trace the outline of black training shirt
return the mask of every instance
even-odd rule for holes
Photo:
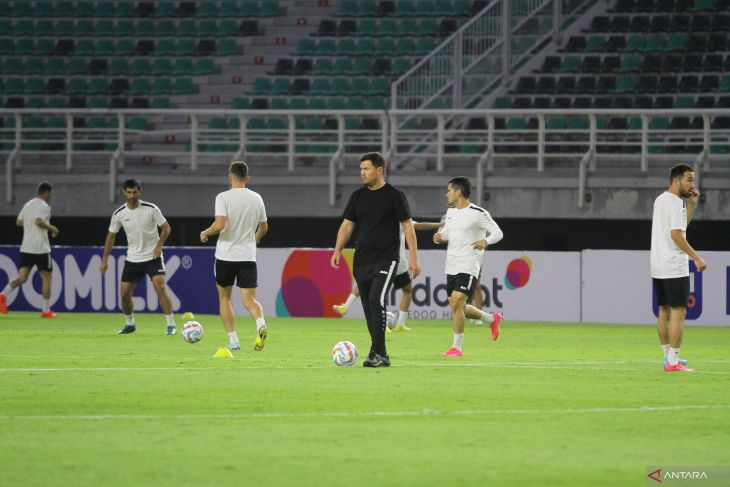
[[[401,222],[412,218],[405,194],[388,183],[378,190],[371,190],[365,186],[353,192],[343,214],[343,218],[355,222],[356,249],[354,259],[354,265],[360,265],[399,260],[400,246],[399,227]]]

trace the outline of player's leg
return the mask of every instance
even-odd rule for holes
[[[121,334],[128,334],[136,331],[136,324],[133,311],[134,311],[132,297],[133,293],[138,281],[126,281],[122,280],[120,283],[120,295],[121,307],[125,321],[125,326],[116,333]]]
[[[452,347],[446,352],[441,355],[443,356],[462,356],[462,346],[464,334],[465,320],[464,308],[468,299],[469,295],[455,290],[449,294],[448,299],[450,308],[452,315],[452,320],[453,342]]]
[[[356,284],[352,290],[350,294],[344,303],[337,305],[333,305],[333,310],[339,314],[343,316],[347,314],[351,305],[355,302],[360,295],[358,286]]]
[[[371,271],[371,266],[358,266],[354,268],[354,273],[366,322],[371,338],[371,347],[367,358],[372,358],[376,352],[373,345],[374,343],[373,331],[371,328],[371,321],[370,316],[371,312],[370,305],[370,292],[372,280],[369,271]]]
[[[40,270],[39,272],[41,277],[42,285],[42,293],[43,303],[42,308],[41,317],[46,318],[55,318],[57,314],[50,309],[50,301],[52,286],[52,271]]]
[[[370,311],[369,315],[368,326],[372,340],[372,350],[376,354],[373,358],[365,361],[364,365],[370,367],[390,366],[390,361],[387,352],[385,339],[386,319],[385,297],[392,283],[396,262],[392,261],[389,266],[387,263],[376,267],[373,272],[368,295],[368,303]],[[363,289],[361,286],[361,293]]]
[[[7,295],[15,289],[26,282],[29,276],[31,268],[29,265],[22,265],[22,254],[21,256],[21,265],[19,269],[18,276],[7,284],[0,295],[0,313],[7,314],[8,310],[7,305]]]
[[[657,331],[661,347],[662,347],[664,359],[664,363],[666,364],[668,358],[670,346],[669,329],[670,311],[670,307],[663,305],[658,307]]]
[[[686,308],[689,297],[689,277],[664,280],[666,288],[667,304],[669,311],[669,323],[668,328],[670,349],[668,353],[666,371],[693,371],[683,365],[687,362],[681,363],[679,357],[680,349],[683,338],[683,330],[686,313]]]
[[[410,277],[407,273],[406,275],[409,279],[408,283],[401,287],[402,295],[399,308],[398,321],[395,330],[398,331],[411,331],[411,328],[406,325],[406,321],[408,317],[409,310],[412,299],[412,284],[410,281]],[[398,279],[399,275],[395,278]]]
[[[473,294],[472,295],[471,304],[468,303],[468,305],[472,305],[480,311],[483,307],[483,294],[482,296],[480,281],[481,275],[477,276]],[[482,324],[483,320],[480,318],[472,318],[468,316],[467,317],[474,320],[474,324],[478,326]]]
[[[166,318],[166,336],[172,336],[176,334],[176,327],[174,319],[173,308],[172,303],[167,292],[166,281],[166,275],[158,274],[151,278],[152,284],[157,294],[161,309]]]
[[[234,316],[234,312],[231,299],[233,286],[224,286],[217,284],[217,288],[219,300],[219,311],[220,317],[229,338],[229,342],[228,349],[239,350],[240,346],[236,331],[235,332]]]
[[[488,313],[472,305],[466,304],[464,310],[466,318],[477,320],[489,324],[492,334],[492,338],[495,342],[498,339],[500,330],[500,324],[504,316],[500,312]]]
[[[265,345],[268,332],[268,328],[265,319],[262,305],[256,299],[255,292],[257,288],[241,288],[241,293],[242,301],[244,306],[255,320],[256,325],[257,335],[254,345],[254,350],[259,351],[263,349]]]

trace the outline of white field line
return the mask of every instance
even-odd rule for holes
[[[198,419],[198,420],[276,418],[322,418],[335,417],[350,418],[391,417],[452,416],[501,415],[583,414],[620,413],[634,413],[705,410],[722,409],[730,409],[730,404],[717,404],[713,405],[653,406],[602,408],[527,409],[438,410],[434,409],[426,409],[414,411],[381,411],[359,412],[289,412],[283,413],[271,412],[265,413],[193,414],[111,414],[85,415],[0,415],[0,421],[28,420],[32,421],[41,420],[63,420],[86,421],[115,420],[175,420]]]

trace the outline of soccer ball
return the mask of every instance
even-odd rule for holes
[[[332,348],[332,359],[335,364],[339,366],[351,366],[356,363],[358,356],[358,352],[354,344],[348,341],[340,341]]]
[[[386,324],[389,329],[394,329],[397,323],[397,319],[396,315],[392,312],[388,311],[387,313],[386,311]]]
[[[184,340],[189,343],[197,343],[203,338],[204,334],[204,330],[202,326],[199,322],[195,321],[187,321],[183,326],[181,335]]]

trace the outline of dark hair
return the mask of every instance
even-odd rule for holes
[[[123,190],[136,188],[137,189],[141,189],[141,182],[137,179],[128,179],[123,182]]]
[[[374,167],[385,167],[385,161],[383,157],[380,153],[376,152],[365,153],[360,159],[360,162],[370,161]]]
[[[47,192],[51,192],[53,189],[53,184],[47,181],[42,181],[38,186],[38,195],[41,195]]]
[[[471,184],[468,178],[464,177],[456,177],[449,181],[449,183],[457,189],[461,191],[462,196],[465,198],[469,198],[471,191]]]
[[[687,172],[694,172],[694,169],[690,166],[681,162],[680,164],[677,164],[671,168],[669,177],[670,179],[670,183],[676,179],[681,178]]]
[[[235,161],[230,164],[229,173],[234,175],[237,179],[241,180],[245,179],[248,175],[248,167],[245,161]]]

